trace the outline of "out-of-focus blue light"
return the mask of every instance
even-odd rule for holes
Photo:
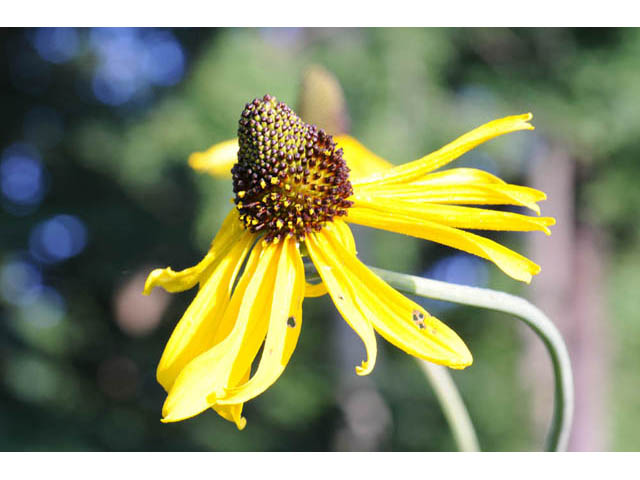
[[[488,280],[488,273],[485,262],[479,258],[464,253],[460,253],[438,260],[427,273],[426,276],[434,279],[457,284],[480,287],[485,286]]]
[[[486,262],[479,258],[465,253],[460,253],[438,260],[424,275],[425,277],[456,284],[480,287],[486,286],[488,279],[488,272]],[[427,300],[424,302],[428,311],[441,312],[452,308],[456,305],[448,302],[433,300]]]
[[[180,44],[170,32],[158,32],[147,36],[145,40],[147,50],[146,54],[143,58],[143,67],[149,81],[157,85],[166,86],[176,85],[183,78],[185,67],[185,57]]]
[[[78,254],[85,248],[87,240],[87,232],[84,223],[75,216],[67,215],[57,215],[48,220],[42,222],[35,226],[32,230],[29,241],[29,248],[32,255],[37,259],[45,263],[54,263],[65,260]]]
[[[115,62],[108,63],[97,69],[94,75],[92,85],[94,94],[97,99],[103,103],[114,106],[121,105],[131,100],[136,94],[141,87],[141,85],[135,75],[135,71],[128,69],[121,64]]]
[[[5,198],[15,204],[29,206],[37,205],[42,200],[44,193],[44,174],[42,165],[37,152],[33,147],[27,144],[14,144],[4,150],[0,164],[0,188]]]
[[[99,59],[92,83],[93,93],[98,100],[106,104],[115,106],[142,99],[148,96],[153,85],[168,86],[177,84],[184,76],[186,60],[183,50],[179,42],[170,32],[153,29],[119,28],[94,28],[90,34],[90,44]]]
[[[7,261],[0,266],[0,296],[9,303],[15,305],[26,305],[34,301],[41,289],[42,285],[42,275],[35,265],[28,261],[16,258]]]
[[[75,28],[38,28],[33,36],[33,45],[41,58],[52,63],[63,63],[68,61],[75,57],[79,49],[79,43],[78,34]]]

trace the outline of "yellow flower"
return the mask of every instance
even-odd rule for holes
[[[394,168],[348,136],[332,137],[304,122],[284,104],[267,95],[246,105],[239,122],[238,138],[192,155],[189,162],[194,168],[218,174],[232,170],[236,207],[229,213],[202,262],[178,273],[169,268],[153,270],[146,281],[145,294],[158,285],[173,293],[199,285],[199,291],[172,333],[158,366],[157,379],[169,394],[163,407],[163,422],[181,421],[211,408],[243,429],[247,421],[241,416],[243,404],[266,390],[280,377],[294,350],[301,330],[303,298],[328,293],[342,316],[363,341],[367,358],[356,369],[357,375],[368,375],[374,367],[377,349],[374,331],[410,355],[453,368],[464,368],[472,363],[472,356],[463,341],[451,329],[380,279],[357,258],[355,244],[348,223],[370,226],[438,242],[491,260],[510,277],[527,282],[541,269],[533,262],[493,241],[460,229],[542,231],[548,234],[554,219],[457,205],[521,205],[539,213],[537,202],[545,199],[544,193],[527,187],[511,185],[486,172],[465,167],[431,173],[476,146],[498,135],[531,128],[531,114],[512,116],[487,123],[421,159]],[[323,281],[317,285],[306,284],[302,256],[308,254]],[[262,346],[262,355],[252,375],[252,365]],[[236,277],[245,265],[235,288]]]

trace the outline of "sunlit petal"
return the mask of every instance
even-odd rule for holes
[[[269,308],[274,289],[277,269],[279,246],[273,244],[265,247],[259,244],[252,250],[245,270],[234,292],[221,323],[233,323],[233,328],[225,338],[214,346],[194,359],[181,371],[171,389],[163,407],[163,422],[170,422],[182,420],[198,414],[215,403],[215,397],[223,397],[226,389],[237,384],[244,376],[251,365],[266,335],[268,319],[264,318],[263,312]]]
[[[351,283],[350,274],[340,262],[333,251],[324,249],[322,238],[325,232],[331,231],[338,238],[334,224],[328,224],[322,231],[316,234],[310,234],[306,239],[307,248],[316,267],[334,303],[345,320],[363,341],[367,355],[367,360],[362,362],[360,366],[356,366],[356,374],[365,375],[370,373],[375,365],[377,350],[375,335],[370,319],[370,311],[360,302],[357,292]],[[341,243],[337,240],[341,249],[346,251]]]
[[[230,404],[247,401],[262,393],[276,381],[284,370],[295,348],[300,333],[302,321],[301,308],[304,292],[304,268],[295,238],[288,238],[283,241],[284,245],[280,249],[275,285],[270,311],[263,313],[269,316],[269,325],[261,359],[255,373],[248,382],[237,387],[229,389],[225,396],[216,400],[216,404]]]
[[[343,149],[343,156],[350,170],[350,178],[353,180],[366,177],[374,173],[388,170],[394,166],[391,163],[370,151],[354,138],[347,135],[339,135],[335,137],[337,147]]]
[[[385,183],[393,183],[410,182],[430,172],[447,164],[477,146],[497,136],[516,131],[535,128],[527,122],[532,118],[531,113],[511,116],[489,122],[467,133],[436,151],[412,162],[407,163],[382,172],[376,173],[354,182],[354,184]]]
[[[387,340],[408,353],[427,360],[454,368],[464,368],[472,363],[472,357],[464,342],[447,326],[429,314],[421,307],[392,288],[372,272],[351,253],[342,248],[334,229],[326,228],[320,232],[309,236],[308,242],[314,261],[321,256],[328,263],[317,265],[321,275],[329,277],[337,270],[345,272],[349,278],[350,292],[339,291],[339,296],[335,296],[329,283],[329,290],[337,307],[351,302],[357,305],[356,314],[364,314],[376,330]],[[354,312],[344,309],[343,316],[347,322]],[[349,298],[350,293],[354,298]]]
[[[539,215],[540,209],[536,202],[545,200],[546,196],[543,192],[527,187],[502,183],[485,183],[451,184],[438,183],[432,184],[418,184],[414,182],[410,184],[394,184],[378,186],[374,184],[369,185],[368,188],[357,188],[356,195],[361,198],[369,198],[372,194],[379,198],[395,199],[417,203],[429,203],[471,205],[514,205],[527,207]]]
[[[211,347],[225,335],[223,331],[229,328],[221,322],[231,294],[231,288],[243,262],[254,240],[252,234],[245,232],[225,256],[216,262],[212,272],[195,297],[176,326],[165,348],[157,369],[157,380],[168,392],[181,370],[194,358]]]
[[[189,157],[189,165],[194,169],[199,171],[206,172],[214,176],[231,177],[231,170],[237,159],[237,154],[239,149],[238,144],[238,140],[235,138],[215,144],[205,151],[192,153]]]
[[[333,223],[336,229],[336,233],[340,239],[340,243],[350,252],[355,255],[356,253],[356,246],[354,238],[350,228],[344,221],[337,221]],[[323,282],[315,284],[306,283],[305,297],[318,297],[328,293],[327,289]]]
[[[354,196],[354,208],[362,207],[371,210],[376,210],[389,215],[400,215],[418,220],[424,220],[458,228],[489,230],[516,231],[541,231],[550,236],[549,226],[555,224],[555,219],[548,217],[534,217],[508,212],[469,207],[405,201],[401,198],[389,197],[382,197],[374,194]]]
[[[157,286],[161,287],[170,292],[180,292],[191,288],[198,282],[203,283],[217,263],[242,237],[246,237],[246,233],[238,219],[238,211],[234,208],[227,216],[214,239],[206,256],[197,265],[178,272],[173,271],[171,267],[153,270],[147,277],[143,293],[147,295]]]
[[[353,207],[349,211],[347,221],[371,227],[378,228],[408,235],[432,241],[458,249],[490,260],[508,275],[515,279],[530,283],[532,276],[540,272],[540,267],[524,257],[493,241],[475,234],[429,221],[370,209]]]

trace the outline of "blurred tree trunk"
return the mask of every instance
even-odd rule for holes
[[[543,214],[557,218],[557,223],[552,229],[551,237],[536,235],[529,236],[531,258],[542,266],[542,272],[534,279],[529,293],[532,301],[555,322],[567,343],[574,371],[576,407],[569,450],[578,451],[606,450],[609,446],[606,404],[608,391],[607,376],[609,361],[607,332],[604,326],[604,297],[603,258],[605,251],[600,244],[600,237],[593,227],[586,226],[576,227],[575,194],[576,163],[563,147],[542,145],[534,155],[529,184],[547,193],[549,199],[543,203]],[[545,434],[553,408],[553,384],[550,362],[543,346],[533,335],[526,335],[527,346],[522,365],[523,377],[532,390],[534,425],[540,436]]]

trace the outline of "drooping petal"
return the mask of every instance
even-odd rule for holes
[[[527,187],[502,183],[450,184],[412,184],[394,184],[378,186],[372,185],[364,189],[356,189],[356,196],[367,198],[373,193],[377,198],[393,198],[420,204],[425,203],[430,203],[468,205],[514,205],[527,207],[540,215],[540,209],[537,203],[547,198],[543,192]]]
[[[220,323],[227,307],[235,279],[254,240],[254,235],[245,231],[228,251],[226,255],[216,261],[210,274],[202,286],[176,326],[165,348],[157,369],[157,380],[168,392],[181,370],[194,358],[210,348],[216,343],[216,334],[218,338],[225,334],[218,330],[229,330]]]
[[[222,398],[213,398],[218,405],[233,404],[247,401],[262,393],[276,381],[284,370],[295,348],[300,332],[302,321],[302,301],[304,297],[304,269],[296,239],[292,237],[284,240],[284,244],[280,250],[271,308],[263,314],[269,317],[269,326],[261,358],[256,371],[249,381],[234,388],[230,388]]]
[[[245,428],[247,421],[242,415],[242,410],[245,403],[241,402],[236,404],[222,405],[215,404],[211,407],[221,416],[228,421],[234,422],[239,430],[243,430]],[[249,378],[251,369],[249,368],[237,384],[241,384],[247,382]]]
[[[353,195],[354,207],[361,207],[371,210],[378,210],[389,215],[399,215],[419,220],[430,221],[457,228],[510,231],[541,231],[550,236],[549,226],[555,224],[555,219],[548,217],[534,217],[508,212],[469,207],[405,201],[403,197],[389,197],[373,194]]]
[[[234,208],[227,216],[212,243],[208,252],[202,261],[195,266],[178,272],[173,271],[171,267],[153,270],[147,278],[143,293],[147,296],[155,286],[159,286],[170,292],[179,292],[192,288],[198,281],[202,284],[216,263],[222,257],[246,234],[239,219],[238,211]]]
[[[163,407],[163,422],[172,422],[190,418],[215,404],[215,397],[223,397],[227,388],[238,385],[250,367],[266,335],[268,320],[264,314],[270,307],[275,285],[279,254],[282,244],[264,246],[259,242],[251,252],[245,271],[240,279],[222,319],[222,324],[233,324],[233,328],[220,342],[194,359],[181,371],[171,389]]]
[[[455,248],[490,260],[508,275],[515,279],[529,283],[533,275],[539,273],[540,267],[526,258],[507,248],[493,241],[475,234],[429,221],[407,216],[361,207],[352,207],[348,211],[347,221],[375,228],[387,230],[428,240]]]
[[[355,368],[358,375],[367,375],[373,370],[376,360],[377,348],[374,331],[370,319],[370,312],[360,300],[357,291],[352,284],[350,278],[350,273],[340,262],[333,250],[325,250],[321,241],[322,232],[331,231],[338,239],[335,224],[343,221],[338,220],[326,225],[320,233],[307,235],[305,242],[313,262],[337,308],[345,320],[363,341],[368,359]],[[339,240],[340,249],[347,251]]]
[[[417,160],[398,166],[386,171],[373,174],[354,182],[359,185],[374,183],[397,183],[410,182],[432,171],[445,165],[480,144],[500,135],[524,129],[532,130],[534,127],[527,122],[532,118],[531,113],[511,116],[489,122],[467,133],[436,151]]]
[[[214,176],[231,177],[231,169],[236,162],[239,148],[237,138],[235,138],[215,144],[205,151],[192,153],[189,157],[189,165],[196,170],[208,173]]]
[[[430,315],[421,307],[392,288],[372,272],[350,252],[343,249],[333,228],[324,228],[321,232],[310,234],[307,241],[315,263],[317,257],[322,257],[318,269],[322,274],[329,276],[338,270],[348,277],[351,290],[341,297],[335,297],[330,283],[326,283],[339,310],[341,304],[352,302],[357,305],[357,309],[341,311],[345,320],[349,321],[348,315],[362,313],[371,323],[377,332],[390,342],[410,354],[433,362],[455,368],[464,368],[472,363],[472,357],[467,347],[454,331],[434,317]],[[340,288],[339,295],[344,291]]]
[[[334,225],[336,229],[336,233],[340,238],[340,243],[350,252],[355,255],[356,253],[356,245],[350,227],[343,221],[335,221]],[[328,293],[327,289],[323,282],[315,284],[306,283],[305,296],[309,298],[318,297]]]
[[[375,173],[388,170],[394,166],[391,163],[370,151],[354,138],[348,135],[339,135],[335,137],[337,148],[343,148],[343,156],[350,170],[350,179],[355,180],[359,178],[363,178]]]

